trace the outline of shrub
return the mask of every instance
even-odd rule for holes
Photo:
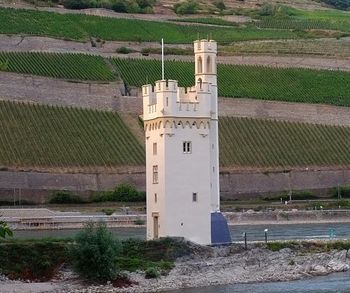
[[[117,275],[119,271],[116,261],[117,257],[121,252],[121,245],[119,241],[113,238],[112,234],[107,229],[105,223],[88,223],[84,229],[76,236],[76,244],[72,250],[73,261],[75,270],[82,276],[91,280],[102,281],[113,280]]]
[[[118,185],[114,191],[108,191],[96,194],[92,197],[92,201],[95,202],[115,201],[118,202],[134,202],[145,201],[146,197],[146,193],[144,192],[138,192],[134,186],[130,184],[126,183],[121,183],[123,184]]]
[[[226,6],[223,0],[215,0],[213,3],[215,7],[219,9],[221,11],[225,10],[226,8]]]
[[[6,61],[0,61],[0,71],[7,71],[9,63],[9,61],[7,58]]]
[[[107,215],[112,215],[115,211],[115,209],[107,208],[106,209],[102,209],[102,212],[106,214]]]
[[[184,1],[176,3],[173,7],[175,12],[182,15],[185,14],[194,14],[198,12],[199,6],[198,2],[195,0],[186,0],[188,1]]]
[[[0,271],[12,279],[20,279],[38,281],[47,281],[51,279],[62,265],[64,263],[69,260],[69,255],[66,243],[62,241],[46,240],[41,239],[39,240],[26,240],[5,242],[0,244]]]
[[[49,201],[49,203],[62,204],[81,203],[84,201],[77,195],[76,195],[69,191],[57,191],[53,193]]]
[[[158,270],[154,267],[150,267],[145,270],[145,277],[146,279],[155,278],[159,278],[160,276],[160,274]]]
[[[350,198],[350,186],[348,185],[344,185],[342,186],[341,186],[333,188],[332,195],[337,198],[338,196],[338,189],[339,187],[339,191],[341,198]]]
[[[124,54],[128,54],[133,52],[133,50],[129,48],[125,47],[121,47],[116,49],[116,53]]]

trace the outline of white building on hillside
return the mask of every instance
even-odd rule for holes
[[[218,137],[218,109],[217,102],[218,96],[216,66],[217,43],[212,40],[198,40],[194,42],[195,64],[195,86],[188,88],[179,88],[176,80],[158,80],[154,86],[149,84],[142,87],[143,101],[143,115],[145,131],[146,145],[147,225],[147,239],[154,239],[167,236],[176,237],[182,237],[200,244],[213,244],[231,241],[226,222],[219,211],[219,160]]]

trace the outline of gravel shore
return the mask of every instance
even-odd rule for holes
[[[350,250],[334,250],[329,252],[315,253],[293,250],[286,248],[276,252],[263,248],[255,247],[245,251],[235,246],[208,249],[200,254],[191,257],[178,260],[174,269],[166,276],[162,276],[158,279],[145,279],[143,272],[130,273],[129,277],[136,285],[126,288],[113,288],[112,285],[89,286],[80,281],[72,273],[68,273],[60,279],[47,283],[28,283],[16,281],[10,281],[5,278],[0,279],[0,292],[5,293],[33,292],[37,293],[42,292],[69,293],[126,292],[134,293],[149,292],[160,292],[174,289],[240,283],[276,281],[286,281],[338,272],[350,270]]]

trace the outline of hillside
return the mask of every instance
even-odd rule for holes
[[[101,168],[106,170],[111,167],[140,165],[144,164],[144,149],[121,119],[117,113],[69,108],[35,105],[0,101],[0,166],[16,168],[59,168],[63,169],[72,167],[77,170],[86,168],[91,171]]]
[[[274,68],[258,66],[218,64],[219,95],[223,97],[244,98],[310,103],[319,103],[343,106],[350,106],[350,73],[341,71],[317,70],[290,68]],[[80,54],[34,53],[0,52],[0,71],[2,66],[5,71],[77,80],[108,81],[116,80],[118,75],[128,87],[139,87],[147,83],[153,83],[161,77],[161,64],[159,60],[149,59],[151,60],[123,58],[103,58],[99,56]],[[166,61],[165,65],[166,71],[165,77],[178,80],[181,86],[191,86],[194,82],[194,62]]]
[[[44,169],[81,170],[86,169],[92,171],[99,168],[106,169],[121,166],[144,166],[144,150],[128,127],[122,121],[117,113],[25,104],[1,101],[0,106],[0,140],[1,144],[0,165],[4,168]],[[350,156],[348,150],[350,146],[350,127],[328,126],[288,122],[280,122],[268,120],[226,117],[220,117],[220,166],[238,169],[254,168],[265,169],[296,168],[318,166],[346,166],[350,164]]]

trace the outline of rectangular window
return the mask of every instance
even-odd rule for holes
[[[157,202],[157,193],[154,194],[154,200],[156,204]]]
[[[192,151],[192,145],[190,141],[187,141],[183,142],[183,153],[188,154],[190,154]]]
[[[155,165],[153,167],[153,184],[157,184],[158,182],[158,167],[159,166]]]
[[[192,193],[192,200],[193,202],[197,202],[197,193]]]
[[[153,143],[153,155],[157,155],[157,143]]]

